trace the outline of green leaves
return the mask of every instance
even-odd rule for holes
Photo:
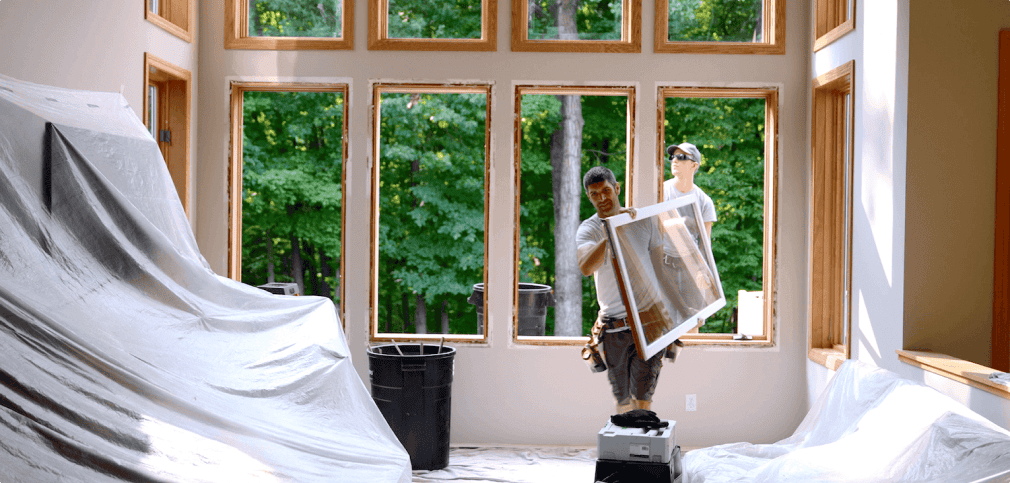
[[[447,0],[443,1],[421,0],[388,0],[388,38],[440,39],[481,39],[481,0]]]
[[[760,24],[763,4],[762,0],[669,0],[668,41],[717,41],[748,42],[761,40],[762,29]]]

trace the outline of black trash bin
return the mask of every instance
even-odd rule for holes
[[[455,349],[443,346],[440,351],[438,345],[398,344],[403,355],[399,354],[393,344],[371,346],[368,351],[372,398],[410,457],[413,470],[436,470],[448,467],[450,424],[451,390]]]
[[[547,285],[531,283],[519,283],[517,303],[518,309],[518,336],[544,336],[547,308],[549,306],[554,306],[555,301],[552,287]],[[483,301],[484,283],[478,283],[473,286],[473,292],[467,302],[476,306],[478,321],[478,332],[483,334]]]

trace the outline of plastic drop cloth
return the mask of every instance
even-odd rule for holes
[[[333,303],[322,297],[278,297],[214,274],[201,256],[156,144],[121,95],[65,90],[24,83],[0,75],[0,482],[410,482],[410,459],[372,401],[354,368]]]
[[[916,384],[884,369],[851,360],[844,363],[791,437],[773,444],[736,443],[689,451],[684,458],[687,483],[746,482],[750,483],[879,482],[928,482],[945,483],[1010,481],[1010,433],[934,389]]]

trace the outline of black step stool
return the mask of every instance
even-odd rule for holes
[[[662,463],[610,460],[597,460],[594,481],[598,483],[681,483],[683,470],[680,447],[675,445],[669,463]]]

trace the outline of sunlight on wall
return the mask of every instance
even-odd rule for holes
[[[871,5],[862,6],[865,11],[861,16],[866,27],[861,29],[864,38],[862,66],[857,63],[856,74],[857,102],[862,103],[856,109],[864,114],[860,123],[857,118],[857,130],[861,124],[863,129],[862,143],[857,138],[856,147],[862,150],[856,158],[856,172],[862,174],[856,182],[856,188],[866,214],[888,285],[893,285],[894,227],[893,142],[897,52],[893,47],[897,45],[897,2],[893,0],[875,2]]]
[[[852,330],[852,337],[858,337],[857,344],[850,344],[858,348],[850,357],[880,366],[881,356],[878,340],[873,330],[873,323],[867,323],[859,325],[859,331]],[[861,289],[858,294],[858,303],[857,308],[859,321],[870,321],[867,304],[864,298],[864,293]]]
[[[255,458],[228,445],[194,433],[145,415],[140,425],[140,430],[148,435],[150,441],[149,454],[143,458],[142,463],[150,467],[160,475],[188,482],[206,482],[233,481],[271,483],[280,481],[271,468]]]

